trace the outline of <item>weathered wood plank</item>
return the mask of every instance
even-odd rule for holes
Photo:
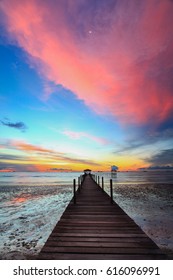
[[[77,221],[81,219],[85,222],[85,221],[87,222],[88,220],[93,221],[91,220],[97,221],[101,220],[106,222],[107,221],[117,221],[126,222],[130,222],[130,221],[134,223],[134,221],[129,217],[124,214],[125,215],[118,215],[117,212],[115,216],[115,213],[111,214],[99,215],[101,214],[94,215],[94,213],[90,214],[84,214],[86,215],[79,214],[81,215],[76,215],[73,213],[72,212],[70,216],[65,214],[61,217],[62,221],[64,220],[68,220],[69,223],[69,220],[73,220]]]
[[[75,233],[67,232],[69,233],[63,232],[53,232],[52,231],[51,236],[58,237],[58,236],[75,237],[96,237],[101,238],[105,237],[109,238],[112,237],[127,238],[134,237],[132,238],[145,237],[146,239],[146,234],[144,233],[128,233],[130,232],[124,233],[106,233],[89,233],[81,232]]]
[[[51,234],[47,242],[48,243],[49,241],[64,242],[83,242],[88,243],[86,242],[107,243],[121,243],[119,242],[128,243],[145,243],[152,244],[153,246],[153,241],[149,239],[145,236],[146,237],[133,237],[129,238],[125,237],[88,237],[82,236],[84,237],[74,236],[71,237],[67,236],[53,236]]]
[[[60,222],[63,224],[64,223],[69,223],[67,224],[72,223],[73,225],[73,223],[77,224],[75,223],[88,224],[94,223],[101,224],[99,223],[106,224],[113,224],[126,225],[127,223],[132,225],[136,226],[132,220],[126,220],[128,219],[124,220],[123,218],[123,220],[119,218],[118,219],[113,217],[114,218],[111,218],[108,216],[103,218],[92,217],[93,218],[88,217],[87,219],[83,219],[82,216],[80,219],[76,219],[76,217],[74,220],[73,216],[71,219],[62,218]]]
[[[76,222],[71,220],[71,221],[67,222],[69,221],[61,221],[60,220],[59,225],[63,226],[67,225],[72,226],[96,226],[100,227],[99,226],[107,227],[111,226],[109,227],[128,227],[135,228],[137,227],[133,224],[135,223],[129,222],[130,223],[125,222],[121,221],[123,222],[117,221],[119,222],[114,221],[110,222],[112,221],[85,221],[79,220],[81,221],[76,221]]]
[[[99,242],[79,241],[57,241],[55,240],[53,241],[49,239],[46,245],[48,246],[46,247],[72,247],[94,247],[99,248],[97,247],[106,248],[153,248],[153,243],[147,242],[134,242],[136,241],[130,242],[122,242],[122,239],[121,242],[105,242],[103,241]]]
[[[105,253],[109,254],[113,253],[118,254],[160,254],[160,250],[157,248],[128,248],[119,247],[121,248],[103,247],[71,247],[52,247],[46,246],[43,248],[43,252],[62,253],[85,253],[95,253],[99,254],[99,253],[103,254]]]
[[[59,253],[41,253],[39,259],[46,260],[89,260],[156,260],[165,259],[165,255],[157,255],[153,254],[148,255],[140,254],[77,254],[79,253],[71,254],[65,253],[67,254]]]
[[[71,225],[73,226],[66,224],[68,225],[61,225],[56,229],[54,230],[60,230],[58,229],[65,230],[75,230],[73,231],[80,230],[88,230],[88,232],[92,230],[96,230],[102,232],[102,230],[106,231],[107,233],[108,231],[113,232],[111,231],[116,232],[122,231],[124,232],[125,230],[129,230],[129,232],[140,232],[140,229],[136,229],[135,227],[131,226],[117,226],[119,225],[112,226],[100,225],[96,225],[92,224],[91,226],[90,223],[87,227],[87,225]]]
[[[90,229],[84,228],[75,228],[77,229],[69,228],[63,228],[59,227],[59,228],[55,230],[59,232],[59,233],[63,232],[64,233],[78,233],[80,230],[80,233],[91,233],[91,234],[93,233],[98,234],[103,233],[101,234],[114,233],[121,233],[123,234],[125,230],[121,229],[111,229],[107,230],[107,229],[89,228]],[[137,230],[125,229],[130,233],[139,233],[140,235],[140,230],[136,229]]]

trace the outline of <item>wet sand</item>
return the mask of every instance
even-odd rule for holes
[[[114,187],[114,198],[116,201],[123,209],[142,229],[161,249],[173,259],[173,195],[173,184],[126,184],[128,185],[119,184]]]
[[[39,198],[24,200],[19,201],[16,209],[10,206],[10,212],[11,221],[2,228],[2,231],[4,231],[6,226],[8,235],[1,249],[0,255],[1,259],[35,259],[62,213],[68,203],[67,196],[71,193],[61,196],[54,194],[51,196],[44,197],[44,201]],[[169,254],[170,259],[173,259],[173,184],[114,184],[114,199],[123,209],[143,230],[166,254]],[[13,224],[10,231],[8,231],[8,227],[10,227],[10,223]],[[6,233],[1,231],[1,234]]]

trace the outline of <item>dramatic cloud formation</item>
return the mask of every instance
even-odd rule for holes
[[[2,125],[17,129],[22,131],[23,133],[27,128],[27,126],[22,122],[18,122],[14,123],[7,121],[5,121],[1,120],[0,122]]]
[[[173,113],[173,84],[172,80],[173,58],[173,38],[172,34],[173,18],[173,2],[169,0],[161,1],[155,0],[151,1],[105,0],[96,1],[88,0],[80,0],[72,1],[68,0],[58,1],[25,0],[21,1],[16,0],[10,1],[2,0],[0,4],[4,25],[15,44],[17,44],[27,52],[31,63],[45,78],[70,90],[80,99],[84,100],[87,105],[100,114],[109,114],[124,123],[130,123],[143,124],[149,122],[160,123],[167,119]],[[48,89],[47,94],[51,94]]]
[[[131,133],[127,131],[127,135],[122,144],[116,145],[116,147],[114,153],[117,154],[124,154],[135,153],[136,151],[141,152],[143,148],[152,147],[159,144],[160,143],[165,143],[165,145],[169,145],[168,144],[172,146],[173,133],[173,129],[172,128],[158,127],[154,130],[149,127],[151,126],[149,126],[140,131],[138,130],[136,134],[135,131],[131,132]]]
[[[173,149],[166,149],[161,151],[155,155],[150,159],[147,161],[153,165],[168,166],[173,167]]]

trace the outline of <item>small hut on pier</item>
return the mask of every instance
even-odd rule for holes
[[[91,174],[91,170],[89,169],[85,169],[84,172],[84,174],[89,175],[87,174]]]

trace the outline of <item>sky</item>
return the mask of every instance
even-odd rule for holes
[[[78,171],[89,168],[95,171],[109,171],[112,165],[118,166],[120,171],[127,170],[137,170],[141,168],[173,168],[173,27],[173,1],[169,0],[62,0],[0,0],[0,171],[64,171],[69,170]]]

